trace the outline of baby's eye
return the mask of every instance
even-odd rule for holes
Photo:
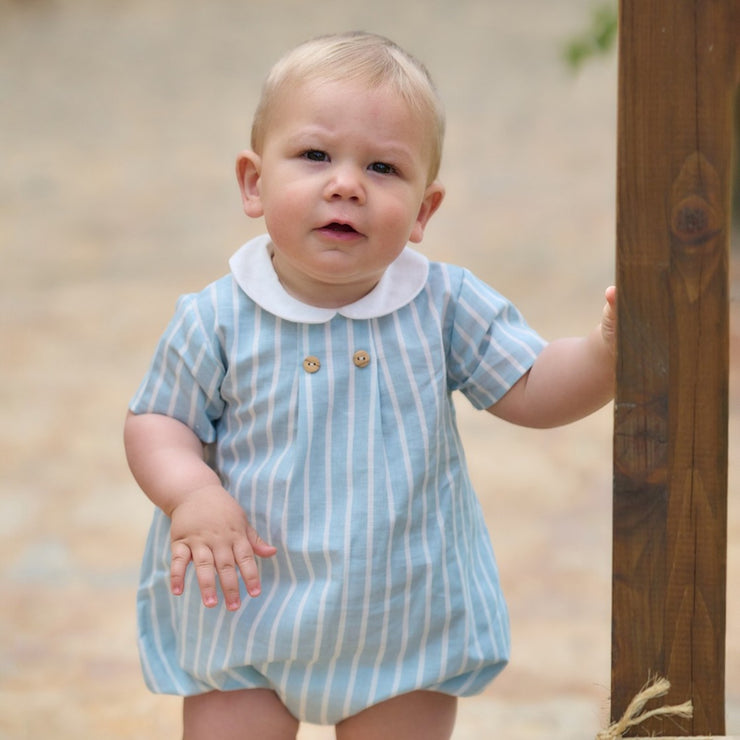
[[[323,162],[328,161],[328,155],[324,152],[320,150],[315,150],[311,149],[304,152],[302,156],[308,160],[316,162]]]
[[[396,168],[389,164],[382,162],[375,162],[370,165],[369,169],[376,173],[385,175],[390,174],[396,173]]]

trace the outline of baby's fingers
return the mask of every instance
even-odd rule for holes
[[[247,524],[247,536],[250,544],[253,549],[255,554],[261,557],[271,557],[276,554],[277,548],[265,542],[255,529],[251,524]]]
[[[226,549],[219,555],[215,555],[209,547],[201,546],[192,551],[184,542],[175,542],[172,546],[171,581],[172,594],[181,595],[184,589],[184,581],[187,565],[192,561],[195,569],[196,577],[204,606],[211,608],[218,604],[216,577],[218,575],[227,608],[234,611],[240,607],[240,595],[237,570],[233,553]]]
[[[261,585],[258,568],[253,549],[246,543],[244,544],[235,546],[234,550],[237,566],[250,596],[255,597],[259,596],[261,592]]]
[[[261,593],[261,586],[255,554],[261,557],[272,557],[276,552],[276,548],[266,543],[251,525],[247,525],[247,532],[248,542],[242,542],[235,545],[234,552],[238,567],[250,596],[255,597]]]
[[[201,546],[192,550],[192,561],[195,569],[196,577],[204,606],[211,608],[217,605],[218,599],[216,584],[216,567],[214,555],[210,548],[206,546]]]
[[[184,542],[173,542],[171,550],[172,556],[171,561],[170,576],[171,590],[174,595],[181,595],[184,590],[184,583],[187,567],[192,559],[190,548]]]
[[[228,549],[216,555],[215,567],[220,583],[227,609],[231,611],[235,611],[240,607],[241,603],[238,572],[235,557],[235,553],[230,549]]]
[[[617,317],[616,308],[616,287],[610,286],[605,293],[606,302],[603,308],[601,322],[601,329],[602,337],[613,353],[615,352],[616,342]]]

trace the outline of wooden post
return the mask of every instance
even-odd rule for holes
[[[666,676],[672,686],[667,705],[693,700],[693,720],[651,720],[634,731],[642,735],[725,735],[724,715],[729,296],[728,281],[732,116],[740,37],[738,0],[620,0],[617,207],[618,362],[614,436],[612,684],[612,719],[618,718],[651,675]]]

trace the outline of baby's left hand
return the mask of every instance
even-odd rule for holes
[[[616,286],[610,286],[605,293],[606,302],[603,309],[600,327],[601,327],[601,334],[604,341],[614,355],[616,355],[616,332],[617,324],[616,301]]]

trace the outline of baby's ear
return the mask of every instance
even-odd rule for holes
[[[263,216],[263,208],[260,193],[261,157],[251,150],[245,150],[238,155],[236,162],[236,174],[241,194],[244,212],[248,217],[257,218]]]
[[[409,240],[414,243],[418,243],[422,241],[426,225],[432,216],[437,210],[441,204],[445,194],[445,190],[441,183],[435,180],[426,189],[421,206],[411,233]]]

